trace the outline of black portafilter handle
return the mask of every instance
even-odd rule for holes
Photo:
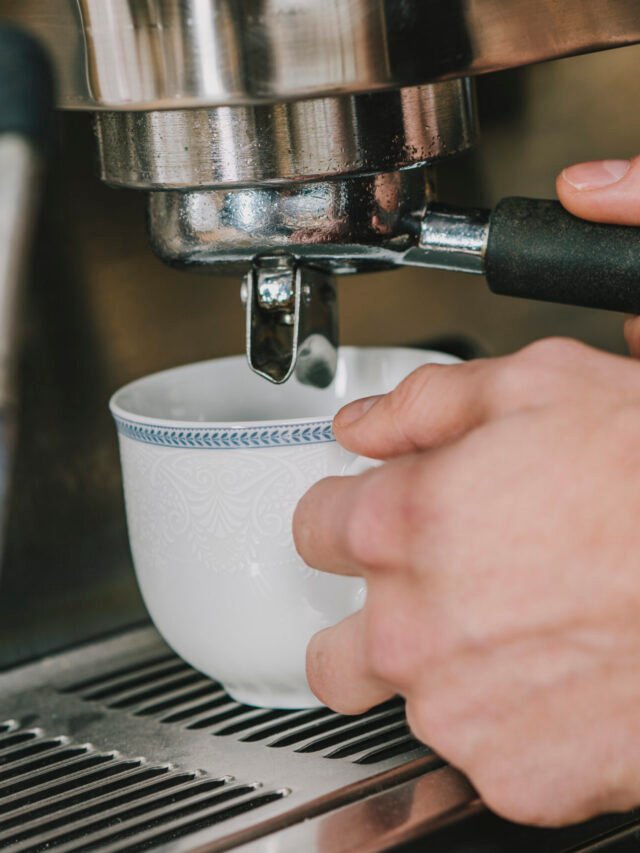
[[[49,59],[41,45],[32,37],[19,28],[9,24],[0,23],[0,135],[10,133],[25,137],[38,146],[45,147],[50,139],[54,101],[53,80]]]
[[[640,313],[640,228],[597,224],[579,219],[568,213],[558,202],[523,198],[507,198],[500,202],[491,214],[488,240],[484,260],[484,269],[490,289],[497,294],[631,313]]]

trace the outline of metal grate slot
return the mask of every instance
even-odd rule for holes
[[[25,747],[18,747],[7,751],[4,755],[0,754],[0,767],[12,767],[12,765],[19,765],[26,759],[39,754],[45,752],[55,749],[68,742],[65,738],[51,740],[44,740],[33,743],[29,746]],[[3,768],[3,778],[6,778]]]
[[[54,753],[23,765],[10,775],[4,771],[0,777],[0,797],[7,792],[13,793],[30,787],[34,784],[36,779],[45,781],[54,780],[66,774],[68,765],[82,759],[77,758],[87,755],[88,747],[75,747],[71,748],[61,749]],[[112,756],[92,756],[90,766],[108,760],[112,760]],[[9,778],[14,778],[14,782],[7,786],[4,782]],[[45,770],[52,767],[52,770]]]
[[[166,767],[149,767],[137,769],[141,762],[126,762],[118,767],[116,771],[106,775],[94,774],[81,774],[62,785],[54,786],[24,796],[2,799],[3,806],[12,813],[28,808],[30,818],[40,817],[65,808],[69,805],[79,805],[88,800],[121,790],[129,786],[148,781],[167,774],[170,768]],[[12,826],[18,818],[8,818],[9,812],[5,812],[0,819],[0,831]],[[76,793],[78,788],[82,789],[80,793]],[[195,778],[195,774],[191,774],[191,778]]]
[[[144,770],[126,773],[121,778],[107,784],[87,784],[86,788],[82,785],[82,792],[66,796],[47,792],[43,798],[46,802],[34,809],[31,797],[3,804],[9,809],[0,820],[0,841],[4,832],[22,824],[27,820],[31,822],[55,814],[61,826],[67,823],[66,811],[70,810],[74,819],[79,818],[84,814],[88,816],[115,805],[125,805],[142,796],[171,788],[183,782],[195,780],[195,773],[185,774],[164,779],[152,785],[142,784],[169,774],[169,767],[150,767]],[[92,800],[99,800],[85,809],[77,808]],[[109,797],[108,794],[115,794],[127,788],[125,794]],[[47,825],[57,821],[49,821]]]
[[[121,709],[132,708],[137,705],[162,696],[169,692],[198,683],[206,684],[206,679],[200,674],[192,670],[178,678],[174,678],[169,681],[148,689],[129,695],[110,703],[110,707],[117,709]]]
[[[224,727],[214,732],[218,736],[229,736],[241,733],[249,729],[255,728],[256,725],[260,726],[273,721],[288,718],[297,713],[295,710],[272,710],[254,709],[254,713],[239,722]]]
[[[123,696],[127,697],[140,695],[144,696],[148,688],[157,689],[159,685],[162,693],[165,689],[166,682],[169,690],[175,676],[183,675],[189,671],[186,666],[173,664],[165,667],[160,671],[141,676],[116,683],[92,692],[83,694],[83,698],[95,701],[108,701],[110,705],[114,705]]]
[[[216,685],[208,682],[202,686],[189,690],[179,690],[173,697],[143,707],[136,711],[136,715],[145,716],[159,715],[171,710],[182,707],[205,697],[219,694],[222,690]]]
[[[346,745],[342,745],[335,749],[325,753],[327,758],[336,759],[341,759],[359,755],[362,753],[369,753],[374,747],[383,746],[387,746],[401,737],[412,741],[412,736],[406,723],[390,725],[378,730],[375,734],[369,734],[350,740]]]
[[[174,826],[170,830],[154,835],[143,842],[136,843],[135,845],[119,848],[119,853],[136,853],[153,848],[159,845],[168,843],[202,830],[207,829],[217,824],[275,802],[284,798],[290,793],[288,789],[280,789],[280,790],[263,794],[249,799],[223,810],[213,812],[211,815]],[[92,847],[87,850],[96,849]]]
[[[327,719],[297,728],[277,739],[268,743],[269,748],[283,748],[293,746],[321,735],[338,730],[348,736],[351,730],[357,726],[374,724],[379,720],[386,720],[389,715],[394,713],[397,703],[387,703],[359,717],[353,717],[337,714],[333,714]]]
[[[38,736],[37,731],[29,731],[25,732],[13,733],[0,737],[0,763],[2,760],[1,753],[15,746],[32,740]]]
[[[185,774],[180,777],[173,776],[152,784],[140,786],[117,796],[107,797],[100,801],[95,801],[85,808],[61,808],[54,818],[51,812],[40,819],[31,820],[31,814],[28,819],[29,827],[25,829],[23,824],[11,833],[0,832],[0,844],[17,844],[38,836],[55,835],[56,843],[63,843],[66,837],[74,837],[74,832],[80,832],[80,836],[89,834],[94,826],[98,829],[118,823],[130,816],[136,816],[152,809],[165,807],[192,797],[194,793],[191,783],[195,774]],[[211,780],[200,787],[211,792],[224,785],[222,780]],[[113,812],[112,818],[101,821],[99,815]],[[70,828],[79,823],[83,825],[81,829],[75,831]],[[135,805],[136,801],[144,801],[144,805]],[[65,830],[58,834],[56,830]],[[203,793],[203,789],[196,792]]]
[[[347,742],[350,747],[359,742],[362,736],[370,739],[386,732],[393,733],[400,731],[408,734],[408,728],[404,719],[404,712],[386,715],[381,721],[367,721],[360,724],[355,724],[346,728],[342,728],[336,732],[313,739],[298,748],[297,752],[306,753],[323,751]]]
[[[280,723],[261,727],[241,738],[242,742],[258,742],[269,738],[291,729],[293,725],[299,725],[313,722],[333,716],[333,712],[326,708],[313,709],[315,710],[297,712],[295,717],[287,719]]]
[[[262,709],[240,704],[227,695],[220,686],[173,656],[152,658],[125,669],[114,670],[96,678],[65,688],[65,692],[80,692],[83,699],[103,702],[112,709],[126,710],[137,717],[153,717],[163,724],[178,724],[187,731],[206,731],[213,736],[234,737],[245,743],[263,742],[267,748],[289,749],[301,754],[318,753],[333,760],[344,759],[357,764],[381,762],[393,757],[429,751],[412,737],[406,723],[404,704],[400,699],[394,699],[359,717],[350,717],[334,713],[326,708],[307,710],[278,710]]]
[[[155,667],[149,672],[131,678],[119,679],[97,689],[81,695],[86,699],[96,701],[112,701],[124,694],[128,695],[132,693],[134,694],[146,688],[163,684],[166,679],[170,679],[179,674],[183,674],[187,672],[193,672],[186,664],[174,662],[170,664],[165,664],[160,668]]]
[[[283,798],[290,792],[284,789],[261,792],[261,783],[236,783],[231,776],[213,777],[200,770],[179,770],[168,764],[148,765],[144,758],[125,758],[116,752],[98,753],[90,744],[71,744],[67,737],[51,738],[39,729],[20,730],[17,724],[11,729],[14,734],[29,735],[28,740],[11,738],[12,746],[4,751],[7,756],[19,755],[27,748],[54,746],[64,754],[58,764],[42,768],[34,760],[19,763],[20,776],[8,783],[7,774],[13,767],[0,768],[0,849],[21,853],[49,850],[86,852],[124,841],[127,850],[143,850],[161,843],[160,839],[171,840],[229,819],[237,815]]]
[[[227,711],[214,717],[209,717],[209,733],[216,736],[220,736],[222,732],[227,732],[231,728],[237,728],[244,730],[252,727],[255,720],[268,714],[273,715],[274,720],[295,712],[283,710],[276,710],[268,711],[264,709],[233,703],[232,707]],[[227,725],[220,725],[231,719],[235,721],[231,726]],[[186,727],[188,729],[197,727],[191,725]],[[198,724],[197,728],[204,727]],[[211,723],[212,719],[216,722]]]
[[[371,765],[394,758],[398,756],[405,755],[419,751],[425,754],[428,750],[424,745],[411,736],[406,736],[386,743],[384,746],[373,750],[362,756],[355,761],[356,764],[365,765]],[[444,765],[444,762],[435,761],[429,766],[434,770]]]
[[[215,725],[237,717],[242,716],[255,711],[257,709],[246,706],[233,703],[229,709],[214,715],[208,716],[186,726],[187,730],[199,730],[211,727]]]
[[[15,730],[17,724],[13,721],[7,721],[0,723],[0,734]]]
[[[191,705],[185,709],[160,718],[160,722],[168,724],[173,723],[184,722],[216,708],[231,704],[232,700],[225,694],[221,692],[219,697],[213,700],[195,705]]]
[[[67,693],[80,693],[91,688],[96,687],[110,681],[155,667],[159,665],[173,661],[175,664],[176,658],[174,654],[166,654],[165,655],[149,658],[124,667],[119,668],[75,683],[67,687],[63,688],[62,692]]]
[[[67,823],[65,831],[60,833],[47,832],[39,836],[35,844],[16,842],[15,853],[34,853],[55,848],[89,851],[117,841],[145,833],[173,822],[202,812],[215,810],[219,820],[227,820],[234,807],[219,809],[225,803],[255,794],[257,785],[243,785],[212,793],[196,789],[192,786],[173,795],[147,798],[139,804],[128,808],[117,808],[105,813],[102,818],[89,817],[72,828],[74,823]],[[82,839],[82,846],[67,846]]]

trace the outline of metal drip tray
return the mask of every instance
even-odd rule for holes
[[[326,709],[287,711],[257,709],[235,702],[216,684],[177,658],[151,628],[138,630],[9,672],[0,677],[0,849],[23,853],[50,850],[64,851],[223,850],[247,845],[260,851],[269,836],[269,850],[382,850],[441,822],[443,818],[475,808],[475,795],[466,782],[409,734],[402,703],[396,699],[358,717],[341,716]]]
[[[221,687],[173,655],[146,657],[138,663],[99,675],[64,688],[61,692],[80,695],[84,700],[129,713],[137,717],[150,717],[162,723],[178,726],[187,731],[203,731],[215,736],[229,738],[245,743],[261,743],[272,749],[289,749],[297,753],[316,753],[330,759],[345,759],[359,764],[374,765],[396,758],[403,760],[428,754],[428,750],[412,737],[407,725],[402,700],[396,700],[386,703],[359,717],[348,717],[333,713],[326,708],[298,711],[261,709],[240,704],[229,697]]]

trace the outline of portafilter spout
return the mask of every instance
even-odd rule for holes
[[[285,383],[294,372],[299,382],[321,388],[328,387],[333,380],[337,368],[338,322],[335,280],[332,275],[302,264],[289,254],[276,254],[256,257],[243,283],[242,295],[246,308],[246,351],[250,367],[261,376],[276,384]]]

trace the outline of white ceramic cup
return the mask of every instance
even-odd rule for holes
[[[330,389],[318,390],[292,380],[277,388],[251,373],[243,357],[226,358],[173,369],[138,380],[118,391],[109,403],[119,434],[129,535],[138,582],[151,617],[169,645],[190,664],[220,682],[233,698],[245,704],[284,708],[314,707],[320,704],[308,687],[305,672],[305,650],[311,636],[361,608],[366,593],[364,581],[320,573],[306,566],[295,551],[290,525],[297,501],[319,478],[362,471],[362,460],[341,448],[332,437],[332,416],[347,401],[389,391],[418,366],[429,362],[454,363],[452,356],[412,349],[341,348],[336,378]]]

